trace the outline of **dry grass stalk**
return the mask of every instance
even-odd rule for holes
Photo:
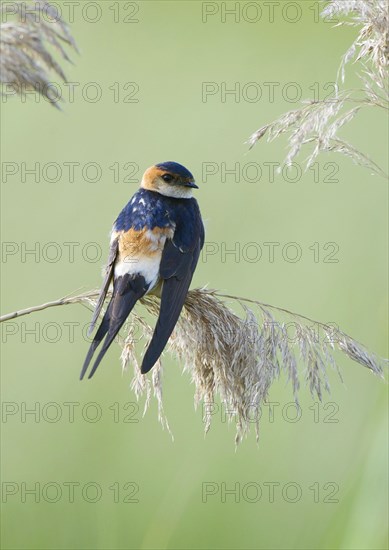
[[[263,126],[251,135],[248,142],[252,147],[266,135],[269,142],[284,134],[288,134],[288,153],[284,162],[287,166],[291,164],[306,144],[315,144],[306,161],[306,169],[310,167],[321,152],[336,152],[349,157],[357,164],[367,168],[373,173],[388,179],[388,174],[371,159],[338,135],[339,131],[353,119],[362,108],[371,107],[383,109],[387,114],[389,107],[388,67],[389,63],[389,9],[386,0],[330,0],[322,13],[323,17],[334,19],[341,17],[346,18],[335,26],[346,25],[361,28],[356,39],[343,57],[338,73],[338,84],[335,94],[325,100],[307,100],[301,108],[286,113],[273,122]],[[358,75],[362,85],[360,90],[349,90],[339,91],[339,82],[343,84],[345,77],[345,66],[353,60],[361,65],[362,73]]]
[[[323,390],[330,392],[326,372],[329,365],[337,369],[335,350],[339,351],[380,377],[387,361],[378,357],[341,330],[280,308],[253,300],[220,294],[203,288],[189,291],[183,312],[168,345],[168,349],[190,375],[195,387],[195,405],[203,403],[205,431],[209,430],[211,423],[211,411],[214,403],[219,398],[230,418],[236,421],[236,443],[241,442],[253,423],[253,411],[259,411],[262,404],[266,399],[272,383],[284,373],[291,383],[295,400],[297,404],[301,377],[305,379],[313,398],[322,399]],[[121,344],[123,348],[121,357],[123,369],[133,365],[134,373],[131,386],[137,397],[145,396],[144,412],[146,413],[153,391],[158,403],[159,421],[171,432],[163,410],[162,393],[162,361],[153,368],[151,378],[141,375],[136,350],[136,334],[140,331],[145,347],[151,338],[153,328],[138,311],[133,311],[126,329],[127,338]],[[99,291],[92,291],[75,296],[69,296],[57,301],[4,316],[0,318],[0,322],[49,307],[74,303],[81,303],[92,309]],[[141,300],[148,313],[158,316],[159,302],[156,297],[148,296]],[[226,300],[242,308],[243,317],[238,315],[226,305]],[[256,421],[256,433],[259,438],[259,425]],[[275,314],[284,318],[278,321]],[[299,365],[304,365],[302,374]]]
[[[60,65],[50,52],[50,48],[56,50],[64,60],[71,62],[63,45],[69,46],[77,51],[76,45],[67,25],[60,17],[58,11],[54,6],[43,0],[37,0],[33,2],[20,1],[3,3],[0,7],[0,12],[2,19],[0,41],[0,80],[2,87],[6,87],[9,94],[12,90],[21,95],[30,90],[34,90],[43,96],[54,106],[58,108],[57,95],[53,90],[49,78],[51,70],[66,82],[66,77]],[[7,21],[10,15],[14,20]]]

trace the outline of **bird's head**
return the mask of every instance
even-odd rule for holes
[[[193,189],[199,188],[195,183],[193,175],[183,166],[175,162],[167,161],[148,168],[142,177],[141,187],[145,189],[157,192],[167,197],[180,198],[191,198]]]

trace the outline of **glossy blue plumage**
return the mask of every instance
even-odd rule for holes
[[[184,179],[189,179],[193,180],[194,178],[190,171],[180,164],[172,161],[165,161],[167,162],[160,163],[156,165],[156,167],[166,171],[177,175]]]
[[[141,231],[145,228],[151,230],[157,227],[164,228],[171,227],[176,229],[174,241],[179,246],[185,249],[191,248],[194,239],[194,235],[198,234],[197,228],[200,219],[199,208],[197,202],[194,198],[188,199],[179,199],[166,197],[158,193],[141,188],[135,194],[119,215],[114,224],[114,231],[127,231],[132,228],[137,231]]]

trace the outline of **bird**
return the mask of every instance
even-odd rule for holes
[[[147,294],[160,296],[160,309],[154,332],[141,364],[141,373],[145,374],[151,370],[161,355],[178,320],[186,298],[204,241],[205,234],[203,222],[197,200],[193,196],[193,190],[198,188],[192,173],[178,162],[166,161],[150,167],[144,173],[139,188],[120,213],[112,227],[108,260],[102,285],[92,318],[88,334],[92,333],[104,304],[107,293],[112,283],[112,295],[100,325],[93,338],[81,371],[80,379],[83,379],[98,346],[103,343],[90,371],[88,378],[92,377],[108,349],[138,301]]]

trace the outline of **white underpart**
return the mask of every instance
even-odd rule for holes
[[[128,274],[135,275],[142,275],[145,279],[146,283],[150,285],[148,291],[149,293],[159,281],[159,271],[162,251],[161,253],[152,257],[142,256],[129,256],[126,260],[115,263],[115,278]]]
[[[159,271],[162,254],[166,239],[166,235],[160,235],[156,234],[151,231],[147,231],[146,234],[151,243],[151,249],[154,253],[151,257],[144,254],[135,254],[128,250],[128,256],[123,260],[116,262],[115,267],[115,278],[128,274],[135,275],[142,275],[149,286],[148,293],[152,290],[159,281]],[[114,239],[117,234],[113,232],[112,239]]]

